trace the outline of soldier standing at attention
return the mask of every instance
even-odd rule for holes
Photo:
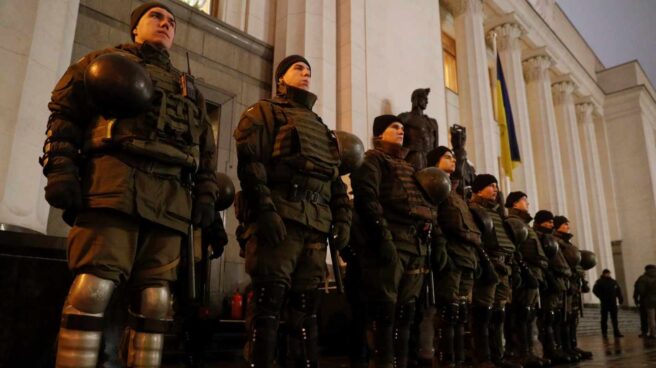
[[[577,347],[577,329],[579,321],[579,316],[582,306],[582,293],[591,292],[586,280],[584,271],[581,265],[581,253],[578,247],[571,242],[573,236],[570,232],[569,220],[564,216],[554,216],[554,235],[558,241],[559,247],[569,266],[572,272],[569,282],[563,320],[561,322],[561,334],[563,349],[569,354],[574,356],[579,360],[585,360],[592,359],[592,352],[585,351]]]
[[[269,367],[273,365],[280,314],[286,298],[289,309],[287,315],[287,329],[289,333],[289,364],[295,367],[316,367],[318,363],[318,336],[316,311],[319,303],[319,286],[325,276],[326,240],[329,235],[339,250],[348,243],[351,218],[351,207],[344,183],[339,175],[340,158],[336,137],[312,110],[318,96],[310,92],[311,70],[309,63],[302,55],[291,55],[281,61],[275,71],[277,90],[274,98],[260,100],[244,112],[234,133],[238,160],[238,175],[250,218],[245,219],[248,228],[255,229],[245,246],[246,270],[252,278],[254,308],[248,319],[249,343],[247,357],[252,367]]]
[[[92,52],[69,67],[54,89],[49,107],[51,112],[41,165],[48,180],[45,190],[47,201],[54,207],[64,209],[64,219],[73,226],[68,235],[68,264],[75,277],[64,305],[58,343],[56,367],[96,367],[105,310],[116,286],[121,282],[129,282],[131,296],[129,327],[126,338],[127,366],[159,366],[170,303],[169,284],[176,279],[176,266],[179,262],[181,242],[191,222],[202,227],[212,224],[217,193],[214,171],[216,167],[214,137],[206,116],[204,99],[197,89],[192,76],[172,67],[168,51],[172,45],[176,29],[175,18],[169,8],[158,2],[147,2],[134,9],[130,19],[132,43]]]
[[[413,320],[417,301],[426,271],[426,257],[433,228],[436,221],[437,209],[424,196],[415,177],[415,169],[404,160],[407,150],[402,147],[404,127],[395,115],[383,115],[376,118],[373,125],[374,149],[366,151],[364,164],[351,175],[355,208],[369,239],[361,253],[362,263],[362,286],[366,301],[369,340],[372,344],[372,362],[375,367],[398,367],[403,368],[407,366],[410,325]],[[440,254],[445,255],[443,247]]]
[[[506,304],[510,303],[512,291],[510,277],[518,277],[512,273],[513,256],[515,252],[515,247],[505,230],[503,219],[498,212],[499,206],[496,199],[498,194],[497,179],[491,174],[478,174],[472,184],[473,196],[469,204],[471,210],[478,222],[482,235],[483,248],[488,255],[499,278],[499,283],[476,282],[474,286],[473,297],[474,322],[472,327],[479,366],[491,366],[490,362],[496,366],[505,367],[514,367],[519,366],[504,359],[503,328]]]
[[[446,249],[452,264],[442,272],[437,280],[436,290],[438,310],[437,325],[437,339],[439,366],[451,367],[465,362],[465,330],[469,322],[469,309],[471,304],[475,270],[479,267],[479,262],[486,264],[484,278],[489,279],[496,284],[498,280],[497,276],[491,268],[484,252],[480,252],[481,242],[481,233],[462,195],[458,193],[459,180],[455,179],[453,174],[456,170],[456,161],[453,151],[446,147],[440,146],[428,154],[427,163],[431,166],[436,166],[451,176],[451,191],[447,199],[440,204],[438,222],[446,240]]]

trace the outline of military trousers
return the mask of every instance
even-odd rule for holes
[[[539,289],[530,289],[521,287],[513,290],[512,299],[514,304],[521,306],[533,307],[537,305],[539,294]]]
[[[397,249],[397,261],[386,265],[378,259],[373,257],[362,260],[362,286],[365,298],[369,302],[391,302],[400,305],[416,300],[419,296],[427,270],[426,265],[426,257]]]
[[[251,236],[246,245],[245,255],[246,260],[245,269],[250,276],[254,284],[261,283],[280,283],[286,285],[290,289],[298,291],[312,290],[317,288],[326,277],[327,269],[326,263],[327,245],[327,234],[288,219],[283,219],[287,235],[281,243],[274,245],[264,242],[259,242],[256,234]]]
[[[484,306],[503,306],[506,304],[511,302],[512,296],[512,289],[510,283],[509,275],[499,275],[499,282],[495,284],[487,285],[480,283],[474,283],[473,296],[473,303]]]
[[[442,273],[439,278],[436,279],[436,295],[440,302],[453,303],[461,300],[465,300],[470,304],[472,300],[472,294],[474,285],[473,270],[454,265],[452,269]]]

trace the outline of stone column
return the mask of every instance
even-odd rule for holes
[[[605,194],[597,140],[593,118],[594,105],[590,102],[585,101],[576,105],[577,116],[581,135],[581,142],[585,166],[586,177],[588,185],[588,196],[587,198],[591,217],[594,245],[594,251],[597,255],[598,261],[597,269],[610,269],[613,275],[615,274],[614,264],[611,245],[610,228],[609,224],[607,202],[609,199]]]
[[[566,209],[566,202],[565,185],[555,116],[549,71],[551,64],[551,58],[544,49],[537,49],[525,55],[523,64],[526,83],[526,94],[528,105],[529,119],[532,124],[531,130],[532,144],[535,149],[534,164],[541,169],[536,171],[538,200],[541,208],[534,207],[535,210],[546,209],[556,213],[563,213]]]
[[[332,129],[336,128],[336,8],[336,0],[315,1],[311,0],[278,0],[276,4],[276,25],[274,51],[274,69],[285,56],[292,54],[300,54],[306,57],[311,65],[312,71],[311,91],[319,96],[314,111],[321,116],[325,124]]]
[[[522,29],[518,23],[507,19],[502,19],[488,31],[489,35],[497,34],[497,48],[503,69],[511,106],[521,158],[521,163],[513,172],[513,180],[510,186],[511,190],[522,190],[528,195],[531,205],[531,209],[539,209],[539,200],[537,192],[536,176],[533,155],[533,146],[531,140],[531,131],[526,93],[526,88],[523,75],[519,38],[522,33]]]
[[[3,46],[0,50],[0,57],[3,61],[3,76],[0,80],[0,158],[0,223],[15,225],[45,233],[50,208],[44,198],[45,179],[42,174],[37,159],[41,155],[49,113],[47,107],[51,92],[59,78],[70,63],[78,11],[79,0],[31,0],[27,1],[9,0],[0,5],[0,32]]]
[[[594,250],[588,201],[588,189],[585,178],[585,172],[576,116],[573,93],[576,87],[568,75],[564,75],[552,84],[555,113],[561,145],[563,164],[568,202],[566,212],[561,214],[566,215],[570,219],[572,232],[577,237],[574,241],[581,249]],[[588,274],[590,278],[595,279],[596,273],[592,269]]]
[[[468,157],[473,161],[478,173],[487,173],[498,175],[499,171],[498,159],[499,153],[498,130],[493,115],[492,100],[488,70],[487,56],[483,26],[483,6],[481,0],[447,0],[447,5],[453,14],[454,22],[457,57],[457,67],[459,98],[460,123],[468,129],[468,140],[467,145]]]

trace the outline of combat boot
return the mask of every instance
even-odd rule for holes
[[[474,350],[475,367],[485,368],[496,366],[491,362],[489,334],[489,324],[492,312],[491,307],[475,304],[472,308],[472,332],[475,349]]]
[[[503,328],[505,315],[505,311],[503,307],[496,307],[492,309],[489,332],[491,359],[496,367],[505,368],[522,368],[521,364],[514,363],[505,359],[504,355],[503,336]]]
[[[394,354],[394,368],[407,368],[410,332],[410,325],[414,318],[416,304],[414,301],[399,306],[396,311],[393,334]]]
[[[455,367],[456,363],[455,344],[455,332],[458,319],[458,312],[459,308],[457,303],[448,303],[441,306],[437,318],[437,344],[438,350],[437,354],[438,358],[438,365],[440,368],[445,367]]]
[[[372,303],[367,306],[367,315],[368,321],[367,340],[371,351],[370,364],[377,368],[393,368],[394,357],[393,334],[393,328],[395,308],[395,304],[390,302],[381,302],[377,303]]]

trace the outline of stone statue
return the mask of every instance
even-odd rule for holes
[[[471,195],[471,185],[476,176],[476,171],[473,165],[467,160],[467,153],[465,149],[466,137],[466,128],[455,123],[450,129],[452,146],[457,162],[455,171],[452,175],[452,179],[456,179],[461,181],[461,185],[458,186],[458,190],[465,198],[469,198]]]
[[[410,150],[405,160],[419,170],[424,169],[427,165],[426,155],[430,151],[439,146],[438,133],[438,125],[436,120],[425,115],[424,112],[427,106],[430,88],[421,88],[413,91],[411,96],[412,108],[410,112],[401,113],[399,116],[404,125],[404,141],[403,146]]]

